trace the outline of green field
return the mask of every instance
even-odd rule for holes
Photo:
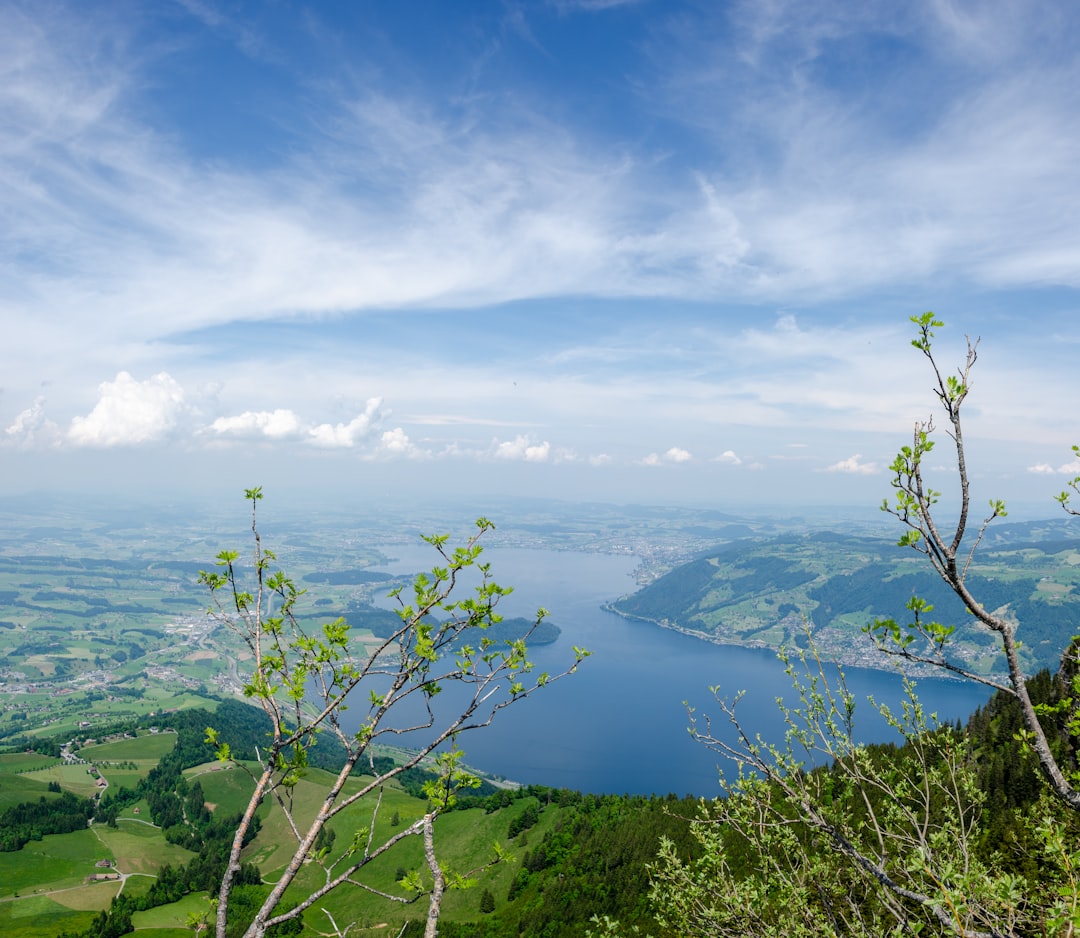
[[[176,903],[136,913],[132,917],[132,922],[139,935],[151,938],[170,938],[182,936],[190,938],[192,931],[187,925],[189,915],[203,916],[211,909],[208,900],[205,896],[191,895]]]
[[[28,801],[36,801],[42,797],[53,797],[48,793],[47,782],[30,776],[26,774],[16,775],[0,773],[0,811],[18,804]]]
[[[97,904],[86,910],[77,909],[66,905],[52,897],[42,896],[21,897],[17,899],[0,899],[0,932],[7,938],[54,938],[63,930],[78,931],[89,926],[97,910],[107,907],[116,890],[116,884],[100,884],[95,886],[80,888],[77,892],[88,898],[102,897]],[[66,893],[62,895],[66,899],[75,893]]]
[[[95,830],[87,829],[67,834],[46,836],[40,841],[32,841],[19,851],[11,853],[0,853],[0,898],[12,896],[17,893],[23,895],[82,886],[85,878],[96,871],[94,864],[99,860],[112,858],[111,850],[96,836]]]
[[[173,732],[153,733],[145,732],[134,738],[126,738],[82,747],[78,753],[79,757],[93,764],[114,790],[124,787],[133,789],[158,763],[161,757],[175,748],[176,736]]]
[[[185,777],[189,780],[198,780],[203,788],[205,798],[212,812],[219,816],[242,813],[247,806],[253,787],[251,779],[242,768],[227,763],[211,762],[185,771]]]
[[[526,808],[528,801],[522,800],[510,810],[487,814],[481,809],[454,811],[440,818],[436,826],[436,843],[444,845],[439,859],[452,872],[465,875],[491,861],[495,841],[510,847],[510,853],[520,861],[523,846],[505,844],[510,817]],[[422,920],[426,914],[426,898],[412,905],[401,905],[373,895],[365,890],[345,887],[334,892],[305,915],[308,933],[325,933],[331,930],[324,908],[338,923],[355,921],[358,925],[349,932],[351,938],[364,938],[394,934],[407,919]],[[486,888],[500,898],[506,896],[520,862],[505,862],[479,873],[473,888],[449,890],[444,899],[443,912],[449,920],[475,918],[478,914],[481,891]],[[363,871],[363,881],[372,888],[402,896],[406,895],[395,879],[401,870],[426,872],[420,837],[409,837],[388,854],[374,861]],[[528,834],[528,840],[538,842],[555,822],[557,811],[547,811],[540,814],[540,821]],[[316,867],[308,866],[300,875],[296,895],[303,888],[312,889],[321,875]],[[423,804],[415,801],[408,819],[402,810],[402,827],[423,811]],[[346,824],[337,825],[339,846],[351,835]],[[266,877],[271,882],[275,877],[267,872]],[[386,826],[381,833],[392,830]]]
[[[194,855],[189,851],[164,841],[159,829],[144,821],[123,818],[118,820],[118,828],[110,828],[102,824],[96,824],[93,829],[100,843],[115,859],[118,870],[130,874],[153,874],[164,865],[180,866],[187,863]]]
[[[128,876],[125,890],[136,894],[145,890],[161,865],[183,866],[194,854],[164,841],[160,830],[150,824],[145,801],[138,816],[129,805],[113,829],[102,824],[72,834],[47,837],[14,854],[0,854],[0,934],[35,938],[85,926],[89,913],[106,907],[119,886],[115,883],[86,884],[86,876],[116,870]],[[438,822],[437,832],[447,850],[445,859],[454,871],[466,873],[490,859],[492,841],[505,839],[509,812],[486,815],[481,809],[449,813]],[[421,918],[424,904],[402,906],[354,889],[341,890],[307,914],[310,933],[329,931],[325,908],[338,920],[382,927],[369,933],[383,935],[407,918]],[[186,771],[186,778],[199,781],[214,813],[236,813],[246,805],[252,786],[251,778],[240,768],[210,762]],[[259,863],[268,882],[273,882],[291,855],[290,843],[295,842],[280,810],[268,803],[262,807],[263,829],[245,853],[246,859]],[[365,868],[362,879],[375,888],[403,896],[397,881],[403,871],[423,869],[422,843],[412,836]],[[205,912],[208,906],[204,896],[189,896],[180,902],[136,915],[135,924],[139,932],[162,938],[184,934],[189,915]],[[421,817],[426,804],[390,785],[385,792],[375,829],[377,843]],[[171,734],[149,735],[88,747],[91,755],[124,761],[147,758],[151,748],[166,752],[176,740]],[[93,787],[85,765],[52,765],[23,776],[0,772],[0,785],[17,782],[40,789],[43,778],[56,778],[71,789]],[[306,824],[318,811],[330,774],[312,768],[290,794],[298,821]],[[339,853],[358,834],[366,841],[375,802],[366,798],[331,823]],[[476,911],[479,889],[449,893],[446,907],[470,916]],[[505,895],[513,871],[508,863],[483,875],[483,885]],[[323,874],[314,864],[304,869],[294,891],[312,887]],[[8,767],[34,765],[33,761],[8,759]],[[113,865],[105,872],[94,863],[107,857]],[[352,791],[364,784],[363,779],[350,780]],[[350,935],[364,935],[366,930],[353,928]],[[524,800],[511,810],[523,810]]]
[[[48,767],[59,763],[60,760],[34,752],[19,752],[17,753],[9,753],[0,755],[0,774],[19,773]]]
[[[119,871],[128,876],[124,891],[135,895],[145,891],[163,864],[184,865],[194,854],[164,841],[160,830],[147,822],[149,815],[145,802],[141,803],[141,817],[134,814],[134,805],[122,813],[115,829],[102,824],[68,834],[50,835],[26,845],[20,851],[0,854],[0,934],[22,938],[52,938],[61,931],[85,929],[94,913],[107,908],[120,887],[118,882],[87,882],[88,877]],[[0,756],[0,808],[53,795],[46,790],[48,781],[58,781],[64,788],[84,796],[97,792],[96,780],[88,774],[88,766],[22,753]],[[109,770],[109,778],[117,785],[122,776],[133,785],[175,745],[176,734],[162,733],[94,746],[96,756],[138,763],[138,771]],[[96,867],[97,861],[108,859],[111,867]]]
[[[105,762],[158,760],[163,755],[175,748],[176,737],[174,733],[142,733],[137,736],[83,746],[79,752],[80,756],[87,761],[97,763]]]
[[[96,778],[90,774],[90,770],[87,765],[58,763],[55,765],[26,774],[26,777],[35,779],[44,783],[53,782],[58,782],[61,787],[83,797],[92,797],[99,789]]]

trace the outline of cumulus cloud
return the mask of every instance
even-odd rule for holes
[[[677,447],[672,447],[663,454],[651,453],[642,460],[643,465],[654,466],[658,466],[666,463],[670,464],[672,463],[677,464],[689,461],[693,458],[691,453],[684,449]]]
[[[727,450],[718,456],[713,459],[713,461],[737,466],[742,464],[742,460],[733,450]]]
[[[174,429],[185,408],[184,392],[180,385],[166,372],[162,372],[144,381],[136,381],[127,371],[120,371],[113,382],[104,382],[99,385],[100,398],[90,414],[84,417],[75,416],[67,435],[69,440],[77,445],[104,447],[138,444],[158,441],[169,435]]]
[[[312,443],[318,446],[328,448],[345,448],[352,447],[362,440],[376,427],[381,416],[380,410],[383,399],[375,397],[368,400],[364,411],[347,424],[341,423],[334,425],[327,423],[321,424],[307,431]]]
[[[209,428],[219,434],[250,438],[266,437],[272,439],[281,439],[298,435],[301,427],[299,418],[293,411],[286,409],[277,409],[273,411],[248,411],[235,416],[217,418]]]
[[[1037,464],[1028,468],[1028,472],[1039,474],[1060,474],[1076,476],[1080,474],[1080,457],[1055,468],[1045,463]]]
[[[59,428],[45,416],[45,397],[37,397],[31,406],[19,413],[15,420],[5,431],[10,441],[20,445],[29,446],[42,441],[55,441],[59,435]]]
[[[376,451],[377,455],[396,457],[403,457],[411,459],[424,459],[430,457],[430,453],[412,443],[407,435],[400,426],[382,433]]]
[[[382,399],[377,397],[368,400],[364,411],[347,423],[308,425],[293,410],[285,408],[270,410],[246,411],[238,415],[218,417],[207,430],[224,437],[278,441],[303,438],[313,445],[324,448],[347,448],[355,446],[373,431],[381,418]]]
[[[831,472],[851,474],[877,474],[880,470],[876,463],[872,462],[859,462],[862,458],[862,454],[855,454],[853,456],[827,467],[826,471]]]
[[[533,462],[546,462],[549,458],[551,451],[551,446],[548,441],[534,442],[532,438],[526,435],[517,435],[513,441],[496,442],[494,450],[495,457],[500,459]]]
[[[589,464],[596,467],[607,465],[612,462],[612,458],[610,455],[601,453],[589,456],[588,459]]]

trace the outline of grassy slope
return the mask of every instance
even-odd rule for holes
[[[145,803],[137,820],[129,807],[115,829],[102,825],[64,835],[50,835],[14,853],[0,853],[0,933],[7,938],[52,938],[61,931],[85,929],[95,912],[106,909],[119,888],[116,882],[86,884],[87,876],[105,871],[94,865],[98,860],[109,859],[114,868],[133,875],[124,886],[127,892],[143,892],[156,870],[166,863],[183,864],[194,854],[165,842],[160,831],[147,823],[148,815]],[[56,780],[66,789],[85,796],[97,790],[94,780],[87,772],[87,765],[65,765],[57,760],[32,754],[18,753],[0,756],[0,808],[47,795],[47,782]],[[82,754],[89,758],[135,762],[137,769],[130,771],[105,770],[112,784],[133,784],[148,772],[163,754],[175,746],[175,734],[148,735],[87,748]]]
[[[43,896],[33,896],[14,900],[0,900],[0,932],[7,938],[54,938],[60,932],[66,930],[80,930],[89,926],[96,912],[88,910],[80,911],[74,910],[49,897]],[[99,908],[106,908],[116,890],[116,884],[103,884],[91,888],[99,891],[104,900]]]
[[[175,748],[176,738],[175,733],[142,734],[134,738],[111,741],[83,747],[79,753],[80,757],[89,762],[100,763],[129,761],[148,765],[147,771],[158,763],[161,757]]]
[[[52,798],[58,795],[48,793],[48,782],[32,776],[7,774],[0,772],[0,812],[10,807],[29,801],[38,801],[40,797]]]
[[[515,815],[525,809],[527,801],[523,800],[506,809],[488,815],[479,809],[452,812],[439,819],[436,828],[437,844],[441,844],[440,860],[453,872],[466,874],[491,860],[493,842],[506,843],[508,826]],[[365,935],[364,926],[379,926],[371,934],[393,934],[406,918],[421,919],[426,915],[426,899],[406,905],[392,902],[359,889],[345,887],[320,902],[305,916],[310,934],[330,931],[326,910],[341,924],[356,921],[359,927],[350,931],[350,936]],[[261,832],[246,852],[246,858],[261,865],[266,882],[274,882],[292,854],[288,844],[295,842],[281,812],[265,810]],[[412,836],[365,868],[361,879],[372,888],[403,897],[408,896],[395,882],[401,870],[425,872],[421,839]],[[240,770],[211,771],[205,766],[190,771],[187,777],[199,777],[207,800],[221,811],[238,810],[246,802],[251,783]],[[501,900],[506,896],[517,865],[507,862],[481,874],[476,888],[448,892],[444,907],[446,915],[473,918],[477,914],[481,890],[486,887]],[[390,786],[385,790],[373,841],[377,844],[422,816],[426,803]],[[368,799],[340,815],[331,825],[336,835],[335,850],[340,853],[358,833],[365,842],[375,803]],[[323,797],[330,775],[320,770],[311,770],[292,792],[294,810],[301,821],[313,818]],[[323,872],[311,863],[302,872],[291,895],[296,899],[322,881]],[[556,820],[557,809],[548,809],[528,837],[537,839]],[[162,922],[176,922],[186,917],[170,906],[160,913]],[[399,825],[391,825],[395,811],[399,816]],[[356,779],[349,784],[356,789],[362,782]]]
[[[40,841],[33,841],[17,852],[0,854],[0,898],[37,892],[44,892],[81,886],[85,877],[96,871],[94,865],[98,860],[110,858],[110,851],[95,835],[94,830],[89,829],[61,835],[48,835]]]
[[[116,891],[116,884],[84,885],[84,877],[96,871],[95,860],[107,857],[129,877],[123,889],[136,895],[146,890],[162,864],[182,864],[192,855],[163,841],[160,831],[146,823],[146,806],[137,818],[129,807],[115,829],[96,824],[92,829],[47,839],[16,854],[0,855],[0,883],[12,883],[6,894],[0,888],[0,934],[26,938],[85,928],[91,911],[106,907]],[[444,921],[471,922],[480,918],[479,905],[485,888],[493,894],[498,911],[507,908],[507,894],[526,850],[535,848],[569,808],[547,805],[534,827],[508,844],[510,822],[536,800],[526,797],[488,815],[480,808],[451,812],[438,819],[436,835],[441,863],[452,873],[468,874],[492,859],[494,841],[507,845],[514,859],[479,873],[472,888],[447,892],[443,909]],[[351,922],[350,938],[396,934],[404,920],[422,921],[426,913],[426,897],[405,905],[347,886],[316,904],[305,916],[305,935],[329,933],[328,911],[341,926]],[[210,763],[187,770],[188,779],[198,779],[215,813],[236,813],[248,802],[252,782],[243,770]],[[397,882],[405,872],[417,871],[428,881],[420,838],[411,836],[386,855],[373,860],[358,877],[371,887],[403,898],[407,895]],[[267,882],[274,882],[291,853],[287,845],[294,840],[280,812],[265,804],[262,832],[247,850],[247,858],[259,863]],[[206,910],[206,896],[195,896],[138,916],[136,926],[151,938],[172,938],[183,933],[189,915]],[[373,838],[376,845],[422,816],[427,804],[390,785],[386,787]],[[362,852],[375,803],[368,798],[334,820],[335,856],[345,850],[358,834]],[[304,822],[314,816],[331,777],[328,773],[312,768],[291,794],[298,817]],[[311,863],[303,869],[294,896],[314,888],[324,874]],[[23,914],[29,908],[44,908],[40,917]],[[60,888],[65,890],[47,898],[41,892]],[[354,779],[349,783],[355,790],[364,780]],[[10,901],[17,888],[21,898]]]

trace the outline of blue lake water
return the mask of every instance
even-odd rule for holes
[[[571,645],[583,646],[593,652],[576,673],[500,713],[492,726],[464,735],[459,743],[470,766],[517,781],[602,793],[715,795],[719,757],[690,738],[685,702],[717,717],[715,729],[721,730],[720,715],[708,688],[718,684],[725,698],[746,690],[738,711],[749,729],[769,740],[782,741],[784,728],[774,700],[792,695],[790,682],[774,652],[716,645],[642,622],[630,621],[602,609],[600,605],[636,589],[630,574],[638,563],[632,557],[549,550],[489,548],[483,553],[497,582],[515,589],[499,608],[502,614],[531,616],[540,604],[547,608],[563,633],[556,643],[531,649],[537,671],[559,672],[572,660]],[[895,703],[901,699],[901,680],[888,671],[846,668],[847,684],[859,702],[855,724],[864,738],[875,741],[895,738],[865,700],[871,694],[878,702]],[[970,683],[925,678],[918,683],[919,697],[928,712],[936,712],[941,720],[963,719],[989,698],[989,690]],[[411,573],[432,567],[433,549],[392,546],[381,549],[396,561],[383,568],[394,573]]]

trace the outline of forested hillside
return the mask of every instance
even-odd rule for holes
[[[812,623],[815,644],[824,655],[845,663],[880,667],[884,661],[862,628],[879,616],[894,616],[914,594],[932,602],[936,619],[962,625],[966,616],[962,602],[934,574],[891,540],[823,533],[743,541],[717,549],[672,570],[638,592],[612,604],[615,611],[693,633],[713,641],[774,647],[804,644],[804,620]],[[1064,522],[1001,526],[980,554],[970,578],[971,589],[992,609],[1000,609],[1019,624],[1028,669],[1056,668],[1061,650],[1080,629],[1080,555],[1064,534],[1076,525]],[[954,638],[953,651],[972,670],[984,674],[1000,671],[1003,665],[989,634],[964,629]]]
[[[658,923],[650,888],[661,843],[688,861],[703,857],[695,832],[702,805],[695,799],[598,796],[534,786],[518,790],[490,788],[462,799],[442,820],[441,848],[453,864],[475,854],[477,837],[497,839],[507,846],[508,860],[477,878],[474,886],[450,893],[438,933],[446,938],[581,937],[597,915],[661,938],[676,938],[680,930]],[[109,790],[94,809],[97,823],[113,826],[139,804],[146,805],[166,840],[183,847],[190,859],[181,865],[161,864],[150,884],[127,894],[83,929],[69,933],[84,938],[123,935],[135,927],[156,934],[142,922],[169,920],[169,908],[197,908],[198,895],[213,892],[244,785],[235,772],[204,772],[209,750],[202,736],[205,722],[229,722],[240,748],[258,746],[267,726],[255,707],[223,702],[217,714],[201,711],[171,715],[161,726],[177,730],[175,748],[136,785]],[[1027,819],[1042,794],[1036,767],[1017,737],[1021,717],[1013,699],[998,694],[961,729],[972,754],[981,804],[977,848],[979,862],[1004,861],[1033,896],[1041,890],[1044,870]],[[354,894],[330,907],[336,918],[358,922],[348,934],[362,938],[386,935],[385,922],[398,922],[405,935],[422,935],[422,909],[410,905],[398,906],[369,895]],[[274,877],[274,839],[287,835],[266,813],[250,844],[236,913],[242,916]],[[724,835],[724,847],[737,877],[753,877],[761,867],[753,846],[733,831]],[[408,790],[387,795],[402,824],[425,809],[422,772],[406,779]],[[408,894],[394,884],[420,856],[408,852],[382,868],[375,881],[391,891]],[[902,767],[911,749],[887,745],[868,750],[878,765]],[[1044,672],[1030,683],[1036,700],[1052,703],[1063,687]],[[316,910],[305,916],[303,934],[325,933],[326,915]],[[330,836],[340,841],[353,833],[337,824]],[[54,805],[91,803],[54,795]],[[5,817],[28,816],[29,807],[5,811]],[[308,788],[302,783],[295,796],[308,798]]]

